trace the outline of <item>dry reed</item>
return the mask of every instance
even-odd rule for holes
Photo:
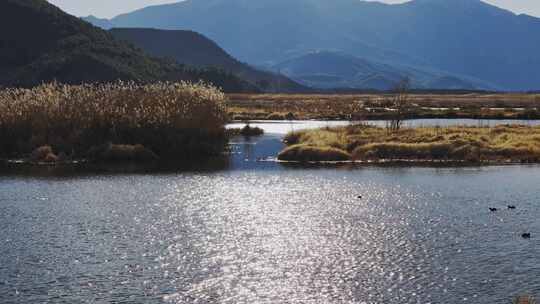
[[[438,160],[443,161],[457,161],[480,162],[486,161],[507,162],[520,162],[535,163],[540,162],[540,127],[534,127],[515,125],[502,125],[494,127],[480,127],[416,128],[404,129],[397,132],[390,132],[383,128],[362,125],[345,127],[302,131],[288,134],[284,141],[289,145],[309,146],[312,150],[316,148],[326,151],[330,148],[342,150],[350,154],[352,160],[401,160],[424,161]],[[300,155],[296,157],[305,160],[304,156]]]
[[[209,85],[202,83],[194,84],[186,82],[176,83],[159,83],[148,85],[141,85],[130,82],[119,82],[110,84],[89,84],[74,86],[55,83],[46,84],[30,89],[5,89],[0,92],[0,157],[19,157],[25,155],[42,146],[51,146],[55,151],[67,153],[71,155],[83,156],[92,148],[110,143],[119,144],[141,144],[153,151],[161,157],[178,158],[205,156],[221,152],[226,141],[224,126],[227,120],[224,103],[225,97],[221,91]]]

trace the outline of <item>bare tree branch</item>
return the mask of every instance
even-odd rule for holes
[[[394,132],[400,130],[403,124],[412,105],[411,104],[409,96],[410,84],[410,80],[407,76],[398,83],[393,91],[392,95],[387,98],[386,102],[390,107],[392,112],[389,120],[387,123],[387,127],[390,131]]]

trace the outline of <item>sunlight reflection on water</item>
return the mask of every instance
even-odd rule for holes
[[[540,295],[540,239],[534,237],[539,231],[540,166],[437,168],[370,167],[346,168],[286,168],[274,163],[259,163],[255,160],[280,147],[279,137],[270,137],[235,144],[232,167],[226,170],[135,175],[95,175],[43,178],[28,176],[0,176],[0,298],[7,303],[80,302],[190,303],[508,303],[516,295],[524,293]],[[524,240],[519,236],[525,231],[534,233],[532,240]],[[491,214],[487,207],[499,207],[501,212]],[[509,203],[517,205],[517,211],[506,210]]]
[[[525,241],[518,237],[523,230],[540,231],[537,220],[540,171],[534,167],[495,167],[479,169],[409,169],[319,170],[249,171],[161,176],[100,177],[65,180],[61,183],[29,179],[2,180],[0,187],[3,199],[0,214],[4,239],[0,260],[1,279],[0,296],[24,303],[62,297],[68,302],[131,299],[136,302],[203,303],[452,303],[478,298],[477,303],[505,302],[519,291],[540,291],[540,259],[536,254],[540,244],[537,240]],[[518,202],[520,210],[489,214],[487,206],[504,206],[509,201]],[[491,184],[504,185],[495,189]]]

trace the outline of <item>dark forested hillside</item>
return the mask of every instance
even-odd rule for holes
[[[202,35],[192,31],[172,30],[165,30],[134,28],[115,28],[108,31],[116,38],[133,44],[153,56],[171,58],[182,64],[198,68],[219,68],[252,83],[264,91],[297,92],[306,90],[306,88],[283,76],[264,71],[260,71],[248,65],[238,61],[226,52],[214,42]]]
[[[205,80],[210,81],[228,91],[257,91],[255,87],[228,73],[215,70],[196,70],[188,69],[174,62],[153,58],[127,43],[118,41],[109,33],[66,13],[44,0],[1,0],[0,5],[0,86],[32,86],[43,82],[56,81],[73,84],[88,82],[102,82],[120,80],[133,80],[141,82],[149,82],[161,80]]]

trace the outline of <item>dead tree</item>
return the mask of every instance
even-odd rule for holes
[[[387,127],[390,132],[395,132],[400,130],[410,111],[412,106],[409,95],[410,85],[410,80],[407,76],[399,82],[396,86],[391,95],[387,98],[386,103],[390,108],[391,113],[387,122]]]

